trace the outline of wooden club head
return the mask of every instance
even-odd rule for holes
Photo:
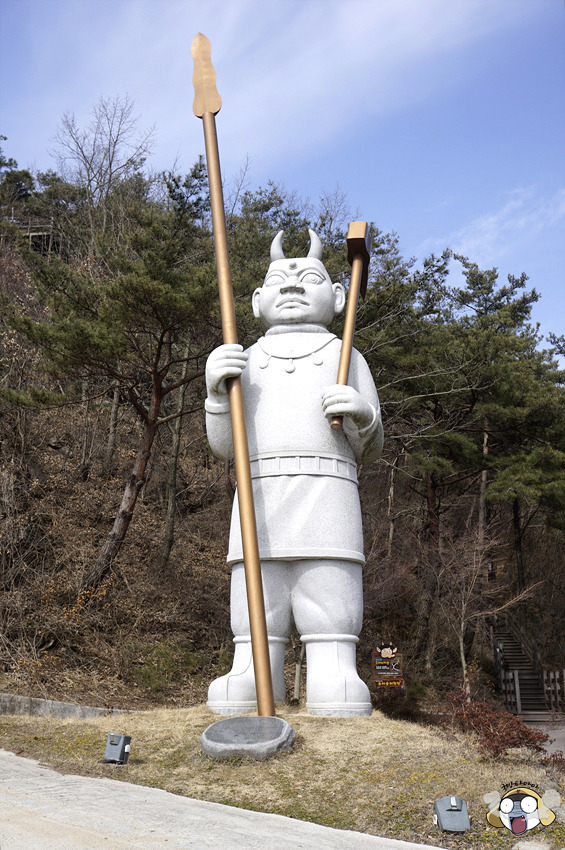
[[[203,33],[198,33],[192,42],[191,51],[194,61],[194,71],[192,79],[195,93],[193,105],[193,110],[196,116],[202,118],[205,112],[218,113],[222,104],[221,98],[216,88],[216,74],[211,62],[211,45],[209,40]]]
[[[371,247],[371,241],[368,223],[362,221],[350,222],[346,239],[348,248],[348,261],[352,266],[355,257],[361,256],[363,264],[360,285],[360,294],[364,298],[366,293],[368,280],[368,270],[370,261]]]

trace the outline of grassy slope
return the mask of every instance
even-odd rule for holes
[[[370,718],[333,719],[317,718],[289,708],[281,713],[293,726],[298,741],[291,751],[262,763],[236,757],[223,762],[212,761],[200,752],[198,743],[201,732],[216,719],[203,705],[182,709],[160,709],[110,718],[74,720],[4,716],[0,718],[0,747],[41,760],[63,772],[105,777],[157,787],[182,795],[316,822],[329,826],[455,848],[508,848],[514,844],[510,832],[488,826],[483,795],[509,782],[524,782],[539,786],[540,793],[557,785],[539,759],[520,749],[497,761],[484,761],[478,756],[471,736],[387,718],[376,710]],[[447,794],[458,794],[468,802],[473,830],[468,834],[455,836],[440,833],[432,823],[433,801]],[[132,754],[127,766],[117,768],[102,762],[106,736],[110,732],[132,735]],[[546,841],[555,849],[565,846],[565,826],[554,824],[546,828],[538,827],[526,836]],[[558,789],[565,794],[563,782]]]

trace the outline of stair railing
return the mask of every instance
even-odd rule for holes
[[[529,637],[525,632],[523,628],[509,612],[504,612],[502,615],[506,630],[512,634],[516,641],[520,644],[530,660],[534,668],[535,673],[542,688],[546,705],[549,709],[549,706],[545,684],[545,675],[540,653],[537,645],[534,639]]]
[[[489,625],[489,630],[494,659],[496,678],[498,688],[501,693],[503,690],[503,674],[505,666],[503,645],[495,639],[494,626],[492,622]]]
[[[522,711],[519,677],[518,670],[502,670],[502,694],[504,703],[511,713],[519,715]]]
[[[519,627],[520,635],[522,640],[522,644],[534,666],[535,671],[541,684],[543,682],[544,677],[543,670],[543,666],[540,653],[535,639],[526,635],[522,627]]]
[[[532,663],[538,679],[542,687],[546,706],[549,711],[560,713],[565,713],[565,670],[550,670],[543,667],[541,656],[536,641],[525,634],[524,630],[509,612],[494,616],[490,628],[498,683],[502,693],[509,692],[511,685],[507,680],[505,683],[505,667],[503,650],[494,637],[494,631],[500,624],[496,622],[500,619],[504,622],[503,628],[512,635],[521,645]]]
[[[565,669],[563,670],[544,670],[544,692],[547,704],[550,711],[560,713],[565,711]]]
[[[521,714],[521,699],[518,670],[507,670],[503,644],[496,639],[494,631],[496,626],[496,617],[489,624],[490,635],[494,658],[496,677],[498,689],[502,696],[505,705],[509,711],[515,714]]]

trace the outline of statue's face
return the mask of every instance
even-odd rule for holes
[[[345,302],[345,292],[340,283],[332,283],[322,262],[313,257],[274,260],[271,264],[262,286],[253,293],[253,309],[255,317],[260,319],[268,327],[284,324],[299,324],[306,323],[326,326],[343,309]]]

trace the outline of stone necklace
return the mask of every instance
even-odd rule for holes
[[[322,350],[337,337],[335,335],[327,332],[318,333],[289,331],[288,332],[269,334],[259,339],[257,344],[261,351],[259,366],[262,370],[268,367],[271,359],[284,361],[284,370],[291,375],[296,369],[295,361],[302,360],[311,357],[314,364],[318,366],[323,364]]]

